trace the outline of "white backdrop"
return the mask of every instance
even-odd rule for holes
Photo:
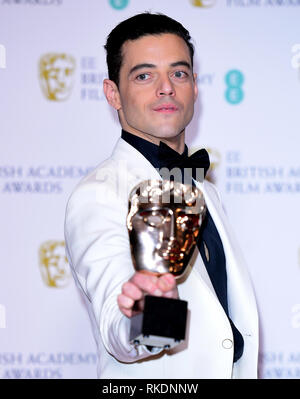
[[[213,163],[213,177],[222,195],[223,201],[248,262],[256,293],[261,321],[260,378],[300,378],[300,272],[300,211],[299,111],[300,95],[300,0],[19,0],[0,0],[0,232],[1,254],[0,303],[0,378],[96,378],[96,350],[87,314],[70,275],[70,271],[64,257],[63,226],[66,201],[77,182],[92,168],[109,156],[120,131],[116,116],[103,99],[101,82],[106,75],[104,44],[109,31],[120,21],[139,12],[147,10],[163,12],[178,20],[189,29],[196,46],[195,69],[199,77],[200,97],[197,101],[195,118],[187,130],[187,139],[189,147],[205,147],[210,150]]]

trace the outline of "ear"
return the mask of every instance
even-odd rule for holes
[[[121,110],[121,104],[119,91],[117,85],[113,81],[108,79],[104,79],[103,84],[103,90],[108,103],[114,108],[118,111],[120,108]]]
[[[198,92],[197,77],[197,73],[193,73],[194,81],[194,102],[195,102],[198,96]]]

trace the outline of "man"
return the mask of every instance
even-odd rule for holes
[[[106,45],[109,78],[104,81],[104,92],[108,102],[117,112],[123,132],[110,158],[84,179],[75,190],[69,201],[66,213],[65,234],[68,258],[76,281],[85,296],[99,353],[98,374],[100,378],[257,378],[258,332],[257,310],[252,289],[243,260],[230,230],[215,187],[207,181],[199,182],[193,174],[193,182],[203,191],[208,211],[196,251],[196,259],[187,276],[176,284],[174,277],[170,273],[160,277],[134,272],[130,251],[126,220],[128,208],[128,194],[135,185],[145,179],[161,179],[160,168],[177,166],[183,170],[188,159],[185,143],[185,128],[191,121],[198,92],[193,65],[194,49],[190,41],[189,32],[178,22],[164,15],[143,13],[122,22],[110,33]],[[186,299],[189,305],[189,321],[186,341],[172,350],[161,350],[155,347],[135,346],[129,343],[130,318],[143,308],[144,294]],[[209,163],[204,149],[198,167],[207,170]],[[175,165],[167,162],[167,157],[175,161]]]

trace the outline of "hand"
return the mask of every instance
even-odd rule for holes
[[[118,305],[122,313],[129,318],[143,311],[145,294],[149,294],[155,296],[159,296],[177,299],[178,297],[178,293],[176,281],[173,275],[169,273],[158,276],[152,275],[136,271],[132,278],[127,282],[122,285],[122,292],[118,297]]]

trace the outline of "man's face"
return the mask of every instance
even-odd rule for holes
[[[120,102],[119,115],[122,126],[125,130],[154,142],[164,139],[169,140],[181,134],[192,118],[194,110],[194,105],[197,95],[197,88],[193,75],[189,50],[183,39],[173,34],[162,34],[160,35],[149,35],[133,41],[126,41],[122,46],[123,61],[120,71],[119,90]]]

